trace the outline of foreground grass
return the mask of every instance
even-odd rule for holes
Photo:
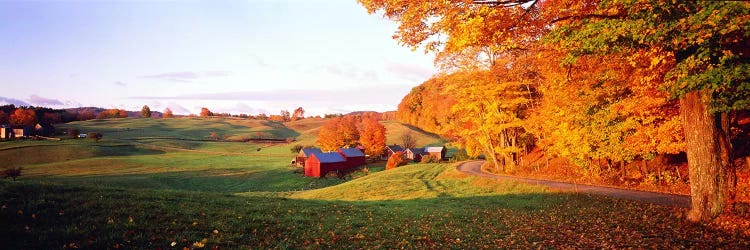
[[[678,215],[685,211],[673,208],[599,197],[552,192],[520,184],[478,180],[460,175],[449,165],[414,165],[353,180],[349,183],[363,182],[361,189],[342,185],[339,189],[349,189],[354,193],[377,187],[376,181],[382,178],[382,187],[374,192],[395,192],[400,189],[410,194],[395,200],[363,200],[351,194],[348,201],[314,197],[322,195],[309,191],[286,195],[263,192],[237,195],[206,192],[62,185],[38,180],[0,181],[0,239],[8,249],[77,247],[101,249],[108,248],[180,248],[184,247],[255,248],[399,248],[492,248],[503,247],[518,248],[564,246],[582,248],[675,247],[712,248],[747,248],[750,238],[746,233],[716,230],[711,227],[688,223]],[[429,190],[433,183],[442,183],[441,195]],[[397,177],[394,173],[405,174],[408,178]],[[401,181],[415,177],[418,182]],[[459,183],[468,184],[470,188],[461,188]],[[307,195],[304,200],[293,197]]]

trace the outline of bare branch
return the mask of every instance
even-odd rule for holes
[[[538,1],[536,0],[474,0],[473,3],[476,4],[480,4],[496,6],[503,7],[511,7],[515,6],[522,5],[532,2],[536,3]]]

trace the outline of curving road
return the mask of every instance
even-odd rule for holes
[[[690,207],[690,198],[689,196],[630,190],[615,188],[586,185],[553,181],[501,175],[490,174],[482,171],[481,167],[484,161],[469,161],[460,164],[457,168],[458,171],[479,177],[503,180],[517,181],[530,184],[546,186],[554,189],[568,191],[608,196],[617,198],[641,201],[662,205],[666,205],[680,207]]]

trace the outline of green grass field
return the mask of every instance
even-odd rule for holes
[[[554,248],[562,246],[573,248],[747,248],[750,238],[747,232],[720,230],[716,225],[692,225],[681,218],[682,209],[591,196],[562,193],[535,186],[470,177],[456,171],[453,164],[412,164],[384,172],[382,162],[369,166],[369,175],[361,170],[348,179],[304,177],[289,166],[291,144],[313,141],[315,133],[323,121],[310,119],[284,124],[253,121],[184,118],[180,119],[126,119],[80,122],[60,126],[104,133],[104,140],[20,141],[0,143],[0,157],[5,165],[24,166],[24,173],[18,181],[0,180],[0,237],[4,249],[107,248],[320,248]],[[207,136],[212,130],[235,138],[252,137],[260,130],[265,136],[294,137],[299,141],[289,144],[264,144],[210,141]],[[395,122],[385,122],[391,139],[409,131],[409,127]],[[438,145],[444,142],[439,138],[417,131],[419,143]]]

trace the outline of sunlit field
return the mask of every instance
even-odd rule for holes
[[[230,138],[251,137],[258,131],[271,138],[294,136],[311,139],[322,122],[311,121],[286,124],[250,121],[185,119],[124,119],[70,123],[63,126],[104,133],[104,138],[99,142],[89,139],[67,139],[60,141],[15,141],[0,144],[0,156],[12,164],[24,167],[23,175],[15,183],[9,179],[0,181],[0,215],[3,225],[0,236],[8,248],[220,248],[309,248],[442,247],[461,248],[534,247],[562,245],[584,247],[711,247],[745,248],[750,240],[746,233],[684,222],[682,209],[583,195],[565,193],[515,182],[504,182],[467,176],[456,171],[453,163],[413,164],[383,172],[383,163],[376,163],[345,178],[311,178],[302,176],[289,162],[293,154],[288,147],[305,140],[289,143],[257,143],[209,139],[210,132],[225,134]],[[389,139],[409,131],[409,127],[388,121]],[[418,143],[439,145],[439,137],[417,131]]]

